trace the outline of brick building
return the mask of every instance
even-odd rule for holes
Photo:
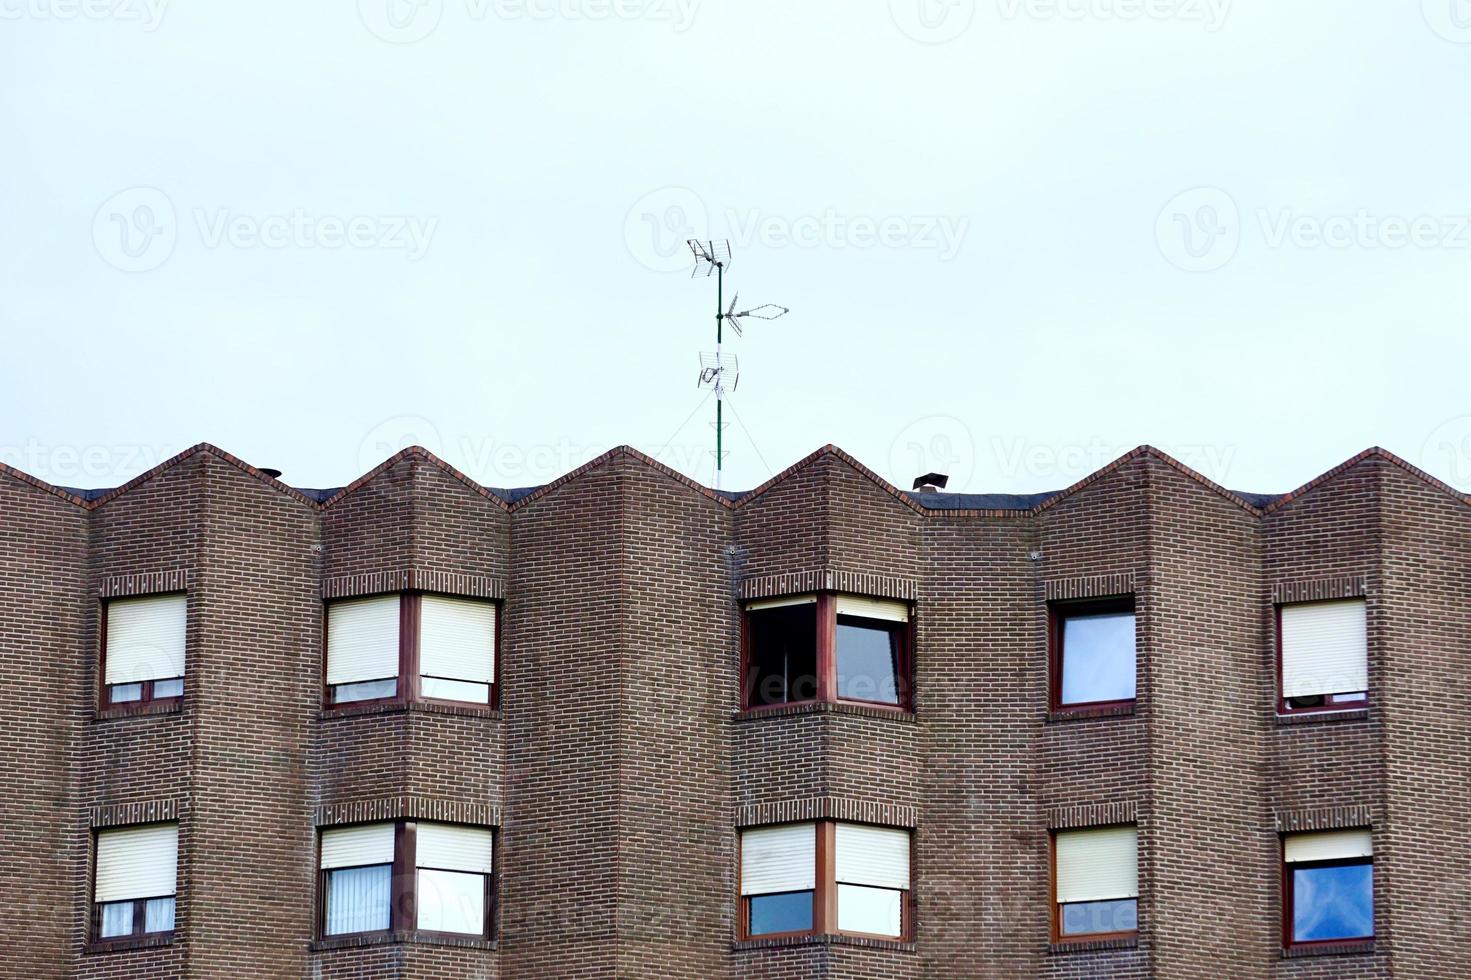
[[[297,490],[215,448],[200,445],[113,491],[71,491],[0,469],[7,775],[0,857],[0,975],[22,978],[810,978],[1460,978],[1471,976],[1471,602],[1471,501],[1383,450],[1369,450],[1288,495],[1233,494],[1146,447],[1061,492],[1031,497],[900,492],[831,446],[746,495],[715,494],[630,449],[618,449],[538,490],[488,491],[421,449],[406,450],[340,491]]]

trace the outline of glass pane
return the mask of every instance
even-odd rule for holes
[[[99,938],[109,938],[131,935],[133,930],[134,901],[124,901],[104,904],[100,906]]]
[[[117,703],[134,702],[140,700],[142,696],[142,684],[138,683],[112,685],[109,690],[109,698],[111,703]]]
[[[490,688],[489,684],[423,676],[421,680],[421,695],[427,698],[471,702],[485,704],[489,702],[489,694]]]
[[[1298,942],[1371,937],[1374,933],[1373,914],[1372,863],[1329,867],[1293,868],[1293,939]]]
[[[813,919],[813,891],[803,891],[779,894],[751,896],[749,900],[750,910],[750,935],[754,936],[811,930]]]
[[[420,930],[480,935],[485,934],[485,876],[481,874],[424,869],[419,869],[417,887],[417,925]]]
[[[899,704],[898,677],[898,626],[844,618],[838,621],[836,633],[837,693],[839,698],[894,704]]]
[[[838,929],[843,932],[851,932],[885,936],[898,937],[902,935],[902,891],[844,884],[838,884]]]
[[[336,870],[328,872],[328,887],[325,934],[330,935],[388,930],[390,921],[390,908],[391,864],[366,867]]]
[[[1367,692],[1354,692],[1331,695],[1329,699],[1332,703],[1350,703],[1359,702],[1367,700]]]
[[[1134,699],[1136,695],[1135,635],[1135,616],[1133,612],[1067,617],[1063,623],[1061,704],[1076,704]]]
[[[155,699],[182,696],[183,690],[183,678],[174,678],[154,681],[153,695]]]
[[[1137,899],[1124,899],[1105,901],[1067,904],[1062,906],[1061,923],[1061,933],[1065,935],[1128,932],[1137,930]]]
[[[750,705],[755,706],[814,700],[817,696],[816,605],[808,604],[749,612],[749,675],[747,679]]]
[[[397,686],[396,678],[359,682],[337,685],[332,689],[333,703],[337,704],[356,701],[381,699],[395,697]]]
[[[170,897],[147,900],[145,910],[145,932],[151,933],[160,932],[168,932],[174,930],[175,908],[175,899]]]

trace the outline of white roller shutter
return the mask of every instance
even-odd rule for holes
[[[1370,829],[1354,829],[1289,835],[1284,840],[1284,858],[1287,863],[1295,863],[1347,859],[1372,856],[1372,837]]]
[[[816,876],[816,827],[811,823],[744,830],[741,836],[741,895],[754,895],[813,890]]]
[[[910,834],[908,830],[840,823],[836,827],[836,880],[840,883],[903,890],[910,889]]]
[[[422,675],[491,684],[494,678],[496,608],[491,602],[426,595],[422,597],[420,632],[420,669]]]
[[[97,839],[94,901],[99,903],[171,896],[176,892],[178,824],[159,824],[99,832]]]
[[[841,595],[837,597],[837,615],[843,615],[897,622],[907,622],[909,617],[909,605],[900,601]]]
[[[1282,692],[1284,698],[1367,691],[1367,648],[1366,605],[1363,599],[1285,605],[1281,608]]]
[[[1137,828],[1129,826],[1057,832],[1055,840],[1057,902],[1062,903],[1100,901],[1135,898],[1138,894],[1137,857]]]
[[[816,602],[816,595],[804,595],[788,596],[759,600],[747,603],[745,609],[749,612],[782,607],[812,604]]]
[[[491,872],[492,852],[492,833],[489,829],[447,824],[418,822],[416,836],[416,867],[487,874]]]
[[[394,854],[395,824],[391,823],[380,823],[323,830],[321,837],[321,868],[325,870],[339,868],[389,864],[393,862]]]
[[[327,642],[327,684],[334,685],[393,677],[397,677],[399,662],[400,600],[397,594],[331,603],[327,608],[328,631]]]
[[[185,671],[186,608],[188,600],[184,594],[113,600],[107,604],[106,666],[105,683],[110,685],[184,676]]]

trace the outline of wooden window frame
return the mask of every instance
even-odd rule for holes
[[[1065,833],[1115,827],[1133,827],[1137,830],[1137,823],[1125,823],[1083,827],[1067,827],[1050,830],[1048,834],[1049,858],[1049,895],[1051,944],[1062,946],[1073,944],[1137,939],[1139,932],[1138,928],[1108,932],[1064,934],[1062,930],[1062,904],[1057,897],[1057,836]],[[1136,896],[1132,899],[1136,904],[1136,923],[1140,897]]]
[[[824,819],[812,821],[787,821],[782,823],[757,825],[738,828],[735,852],[736,868],[737,933],[740,941],[783,939],[838,935],[892,942],[912,942],[914,933],[914,873],[916,853],[914,828],[871,825],[908,832],[910,843],[910,887],[901,892],[901,936],[894,936],[838,930],[837,925],[836,828],[839,823],[855,823],[859,822]],[[814,824],[815,840],[815,873],[812,908],[812,929],[752,935],[750,930],[751,898],[760,896],[744,896],[741,870],[743,837],[746,831],[807,823]]]
[[[751,676],[751,615],[762,611],[743,606],[741,612],[740,706],[742,711],[759,712],[778,711],[797,706],[821,704],[838,704],[857,705],[898,714],[909,714],[914,712],[914,657],[916,630],[913,603],[908,603],[909,615],[905,623],[894,625],[890,632],[898,636],[899,648],[896,658],[897,704],[882,701],[837,697],[837,602],[840,592],[799,593],[815,595],[817,689],[815,698],[785,701],[775,704],[753,704]],[[847,617],[861,620],[866,617]]]
[[[1136,594],[1129,593],[1114,596],[1049,602],[1048,609],[1049,708],[1051,712],[1105,712],[1132,707],[1137,704],[1139,660],[1138,655],[1138,616]],[[1123,613],[1133,614],[1135,624],[1135,656],[1134,661],[1136,698],[1083,702],[1062,702],[1065,623],[1069,618]]]
[[[325,709],[338,709],[372,705],[406,706],[412,703],[447,705],[485,710],[498,710],[500,695],[503,603],[499,600],[415,590],[405,590],[396,593],[346,597],[325,603],[322,627],[322,653],[321,657],[322,703]],[[422,600],[424,595],[443,595],[448,598],[490,603],[495,615],[492,677],[486,702],[423,697],[420,670],[420,629],[422,621]],[[331,605],[363,598],[380,598],[384,595],[396,595],[399,600],[398,661],[395,694],[389,697],[333,702],[333,685],[328,683],[329,643],[329,621]]]
[[[181,705],[183,700],[182,690],[188,675],[187,634],[188,615],[186,590],[173,590],[166,592],[111,597],[99,600],[99,626],[98,669],[97,681],[99,710],[115,715],[154,713],[165,707]],[[106,680],[108,623],[108,608],[112,602],[137,599],[160,598],[183,594],[186,598],[186,646],[185,675],[178,678],[159,678],[133,682],[141,686],[140,697],[134,700],[113,702],[111,695],[111,687],[124,685],[109,685]],[[153,691],[156,681],[171,680],[181,680],[181,694],[155,698]]]
[[[87,950],[102,950],[135,948],[141,943],[163,943],[172,941],[176,934],[178,921],[178,889],[171,895],[104,903],[96,901],[96,880],[99,837],[104,833],[151,825],[146,823],[92,828],[88,875]],[[102,920],[101,905],[120,904],[126,901],[133,902],[133,930],[129,935],[104,937],[100,936]],[[146,933],[146,902],[170,896],[175,902],[174,929]],[[173,824],[176,821],[163,821],[158,823]]]
[[[1286,859],[1286,838],[1292,835],[1283,835],[1280,841],[1280,854],[1279,859],[1281,871],[1280,888],[1282,916],[1281,925],[1282,948],[1292,950],[1315,949],[1325,949],[1373,942],[1377,933],[1373,932],[1366,936],[1303,941],[1295,940],[1293,932],[1293,923],[1295,916],[1295,883],[1292,873],[1293,869],[1357,866],[1374,866],[1374,856],[1288,863]],[[1371,884],[1371,928],[1378,928],[1372,919],[1377,907]]]
[[[368,821],[357,825],[391,823],[394,827],[394,855],[391,866],[389,925],[388,930],[374,930],[352,933],[326,934],[328,877],[332,871],[352,869],[321,869],[321,847],[323,833],[356,825],[344,824],[318,827],[316,846],[317,886],[314,912],[315,934],[319,941],[327,942],[362,937],[387,937],[411,934],[418,936],[463,940],[495,941],[496,933],[501,852],[499,828],[441,821],[400,820]],[[417,929],[417,826],[421,823],[445,823],[489,831],[491,835],[491,872],[482,876],[485,880],[484,920],[481,934],[460,933]],[[382,865],[362,865],[357,867],[377,867]]]
[[[1277,713],[1281,715],[1300,715],[1327,712],[1354,711],[1368,708],[1370,703],[1369,690],[1364,691],[1364,697],[1353,701],[1331,702],[1332,695],[1324,694],[1324,705],[1299,707],[1291,705],[1284,695],[1284,648],[1282,622],[1283,607],[1290,605],[1306,605],[1321,601],[1345,601],[1341,600],[1309,600],[1305,602],[1285,603],[1275,603],[1274,608],[1275,634],[1275,678]],[[1362,595],[1348,598],[1364,601]]]

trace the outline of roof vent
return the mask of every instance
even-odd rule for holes
[[[945,488],[948,482],[948,475],[937,473],[928,473],[915,479],[913,483],[913,490],[922,493],[935,493]]]
[[[282,475],[282,471],[278,469],[263,467],[258,467],[259,472],[270,478],[279,480]]]

